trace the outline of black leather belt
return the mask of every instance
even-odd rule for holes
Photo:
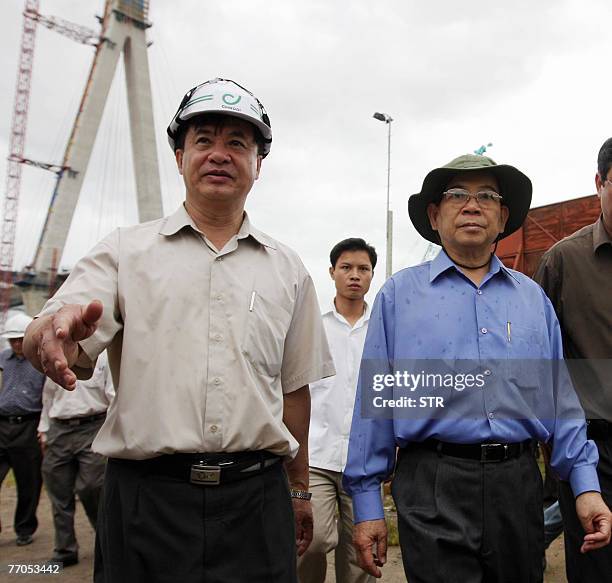
[[[35,420],[40,418],[40,413],[30,413],[32,414],[14,415],[0,415],[0,420],[6,421],[10,424],[20,424],[31,420]]]
[[[216,486],[252,477],[262,473],[281,461],[281,457],[266,451],[261,451],[226,453],[198,453],[190,454],[180,453],[169,455],[164,455],[144,460],[128,460],[116,458],[111,458],[108,463],[117,463],[123,465],[130,465],[148,473],[169,476],[195,484],[205,486]]]
[[[595,440],[608,440],[612,439],[612,423],[605,420],[599,419],[590,419],[586,421],[587,425],[587,438]]]
[[[409,445],[416,447],[421,447],[435,451],[440,454],[449,456],[476,460],[482,463],[499,462],[519,457],[524,452],[533,448],[534,444],[533,440],[527,440],[523,442],[513,443],[493,443],[471,444],[459,444],[444,442],[431,438],[421,442],[414,442]]]
[[[77,426],[106,418],[106,412],[97,414],[93,415],[84,417],[77,417],[66,419],[54,418],[51,420],[62,425]]]

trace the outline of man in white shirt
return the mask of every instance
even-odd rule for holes
[[[370,310],[364,298],[369,289],[377,259],[376,250],[360,238],[349,238],[335,245],[330,254],[331,265],[329,272],[335,284],[336,292],[332,308],[322,316],[337,375],[311,384],[311,419],[309,441],[309,468],[314,524],[313,542],[297,564],[300,583],[323,583],[326,577],[327,553],[335,549],[336,583],[370,583],[375,580],[358,566],[352,541],[353,512],[351,499],[342,488],[342,474],[347,458],[348,443],[361,357],[366,335]],[[336,508],[340,517],[336,521]]]
[[[105,419],[107,410],[114,396],[114,391],[106,351],[98,359],[92,377],[87,380],[78,380],[75,391],[67,392],[48,378],[43,390],[43,407],[38,428],[39,438],[45,452],[42,469],[43,476],[52,507],[55,532],[55,544],[51,561],[62,563],[64,567],[78,563],[78,545],[74,531],[75,492],[84,508],[92,527],[96,528],[98,506],[103,483],[106,457],[92,451],[92,443]]]

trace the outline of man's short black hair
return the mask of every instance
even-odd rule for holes
[[[375,248],[372,246],[367,244],[365,240],[361,238],[348,238],[341,241],[333,247],[330,253],[330,260],[332,268],[335,268],[337,262],[342,253],[349,251],[364,251],[368,253],[373,271],[377,262],[377,254]]]
[[[234,116],[229,116],[217,113],[209,113],[195,116],[180,124],[176,135],[174,148],[175,152],[179,149],[184,149],[185,138],[190,127],[200,127],[206,124],[212,124],[217,129],[223,128],[229,118]],[[253,130],[253,136],[258,148],[258,155],[263,156],[265,141],[259,129],[255,125],[250,124]]]
[[[601,180],[604,181],[607,179],[608,173],[612,164],[612,138],[608,138],[601,147],[598,156],[597,165],[598,163],[598,173]]]

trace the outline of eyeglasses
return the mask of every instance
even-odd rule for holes
[[[456,206],[464,206],[470,198],[474,198],[482,208],[487,208],[492,207],[504,199],[501,195],[494,191],[490,190],[484,190],[473,194],[464,189],[458,188],[453,188],[446,191],[442,195],[444,200]]]

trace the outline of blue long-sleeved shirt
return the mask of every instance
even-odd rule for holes
[[[374,303],[364,349],[350,438],[347,464],[344,473],[344,487],[352,497],[356,522],[378,519],[384,516],[380,495],[380,483],[392,474],[395,462],[395,448],[430,438],[453,443],[518,442],[532,438],[553,444],[551,464],[562,479],[569,480],[575,495],[588,491],[600,491],[596,470],[598,456],[595,444],[587,440],[584,416],[570,379],[563,366],[560,328],[551,303],[538,285],[523,274],[508,269],[494,256],[489,272],[478,287],[468,279],[442,251],[433,261],[400,271],[388,280],[378,294]],[[429,374],[460,372],[474,373],[468,385],[426,387],[414,377],[401,376],[404,372]],[[404,398],[401,405],[393,408],[379,406],[389,396],[393,400]],[[436,407],[428,397],[441,397],[443,406]],[[384,387],[384,374],[394,379],[392,386]],[[406,405],[406,399],[413,399],[413,408]]]
[[[34,368],[24,356],[18,357],[10,348],[0,352],[0,370],[2,370],[2,386],[0,386],[0,416],[22,415],[36,413],[40,413],[42,406],[42,391],[46,376]]]

